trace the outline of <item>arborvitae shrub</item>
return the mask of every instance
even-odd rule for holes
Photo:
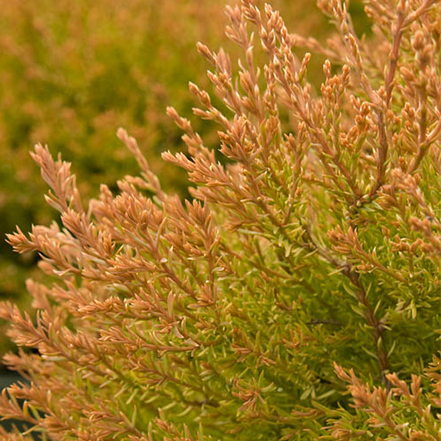
[[[183,131],[188,153],[164,154],[163,158],[188,170],[193,199],[185,202],[164,192],[134,140],[121,128],[118,135],[137,159],[143,173],[119,181],[117,195],[102,185],[100,197],[84,208],[68,163],[53,159],[46,148],[38,144],[33,155],[51,189],[46,200],[61,213],[61,225],[35,226],[28,236],[19,231],[8,238],[17,252],[38,251],[42,257],[40,266],[54,281],[48,286],[29,281],[35,315],[22,314],[12,303],[1,306],[1,317],[10,321],[10,335],[21,349],[19,355],[8,354],[3,361],[31,381],[10,386],[0,399],[0,415],[25,421],[30,429],[26,434],[3,434],[4,440],[30,439],[34,431],[43,439],[64,440],[318,440],[440,440],[441,363],[436,354],[440,307],[441,201],[440,183],[441,159],[440,5],[436,0],[365,1],[373,35],[369,42],[357,37],[345,4],[337,0],[320,2],[323,10],[335,23],[342,37],[323,48],[318,42],[288,33],[280,15],[268,6],[261,12],[248,0],[227,11],[230,21],[227,34],[245,54],[236,69],[223,49],[216,53],[201,44],[197,47],[212,65],[209,77],[229,113],[216,109],[208,93],[191,84],[190,89],[202,105],[194,113],[219,125],[219,152],[228,160],[221,163],[184,118],[170,107],[168,114]],[[298,60],[292,48],[303,44],[331,59],[324,63],[325,82],[317,92],[308,83],[309,54]],[[267,56],[266,64],[258,66],[252,54],[260,46]]]

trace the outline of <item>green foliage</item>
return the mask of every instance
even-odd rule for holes
[[[185,174],[158,159],[161,152],[176,146],[180,136],[179,131],[165,114],[165,106],[171,102],[182,112],[193,105],[185,89],[189,79],[207,85],[204,61],[196,54],[195,43],[199,38],[215,47],[225,43],[223,37],[225,0],[204,0],[199,2],[166,0],[159,1],[131,0],[123,2],[112,0],[41,1],[12,0],[3,4],[0,16],[0,106],[3,110],[0,115],[0,140],[2,155],[0,166],[0,236],[10,233],[18,225],[27,230],[33,224],[47,224],[55,213],[41,201],[45,186],[39,178],[37,169],[29,159],[29,151],[36,142],[49,142],[53,150],[61,153],[65,159],[74,160],[83,196],[87,199],[96,195],[101,182],[114,187],[116,178],[136,173],[136,164],[123,149],[114,134],[119,124],[127,127],[148,150],[147,154],[155,170],[164,177],[165,188],[186,195],[187,182]],[[11,298],[23,305],[27,302],[23,286],[31,271],[35,274],[36,256],[17,257],[2,239],[0,243],[0,272],[9,276],[0,279],[0,299]],[[276,5],[291,15],[295,14],[306,34],[320,19],[319,15],[310,13],[314,5],[302,7],[302,11],[290,11],[289,1],[279,0]],[[216,129],[198,123],[196,128],[202,132],[210,145],[216,144]],[[0,354],[6,342],[0,337]]]
[[[227,35],[243,53],[237,66],[224,49],[214,52],[201,43],[197,49],[211,65],[208,75],[217,99],[191,82],[190,90],[200,104],[192,112],[219,129],[216,151],[173,107],[166,112],[184,134],[187,153],[163,152],[163,159],[188,171],[191,199],[184,200],[163,190],[134,138],[120,128],[118,136],[138,162],[141,176],[126,176],[113,191],[103,184],[98,198],[84,206],[69,163],[53,159],[47,148],[37,144],[33,156],[50,190],[45,200],[60,213],[60,220],[48,226],[33,226],[28,236],[19,229],[7,239],[18,253],[40,252],[39,266],[49,279],[46,283],[28,282],[27,287],[33,298],[33,316],[9,302],[0,306],[0,317],[10,322],[9,334],[21,353],[5,355],[4,362],[30,379],[31,383],[12,385],[0,398],[0,416],[21,419],[29,425],[29,433],[2,434],[8,440],[24,439],[33,431],[48,439],[157,441],[255,440],[441,440],[440,418],[441,362],[437,355],[440,320],[441,193],[440,184],[441,158],[440,3],[434,0],[387,3],[367,1],[366,12],[372,21],[371,39],[358,38],[346,1],[319,2],[321,9],[335,23],[338,33],[326,44],[288,32],[280,14],[267,4],[261,11],[251,0],[243,0],[240,6],[228,8]],[[323,84],[316,89],[309,79],[311,57],[302,47],[326,56]]]

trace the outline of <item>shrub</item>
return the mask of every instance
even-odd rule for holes
[[[35,311],[33,318],[9,302],[0,307],[1,316],[10,322],[10,336],[21,349],[19,355],[7,354],[5,363],[32,381],[11,386],[0,399],[0,415],[24,421],[30,427],[25,434],[4,434],[5,439],[28,439],[34,431],[49,439],[110,440],[179,440],[318,439],[439,440],[441,427],[436,409],[441,407],[441,363],[436,353],[439,329],[440,209],[441,132],[440,33],[441,8],[435,0],[389,2],[367,1],[366,12],[373,21],[371,41],[358,38],[345,3],[335,0],[320,5],[336,24],[341,38],[326,45],[288,33],[280,14],[267,5],[263,13],[248,0],[227,10],[230,23],[226,33],[245,53],[237,71],[224,49],[216,53],[199,43],[198,49],[213,67],[208,75],[227,111],[218,108],[208,93],[191,83],[190,89],[202,105],[193,112],[219,126],[219,152],[207,148],[189,121],[169,107],[168,114],[183,131],[188,153],[164,153],[162,158],[188,170],[192,199],[184,201],[163,191],[133,137],[121,128],[117,134],[136,158],[143,173],[138,177],[127,176],[113,193],[103,184],[99,198],[84,208],[69,164],[52,158],[47,148],[37,145],[33,154],[50,189],[46,201],[61,213],[61,225],[35,226],[27,237],[20,229],[8,239],[18,253],[37,251],[43,256],[39,266],[53,280],[48,285],[28,281]],[[309,52],[300,60],[291,49],[299,43],[329,57],[323,66],[325,80],[317,93],[308,81]],[[260,66],[253,57],[259,43],[267,58]],[[227,159],[224,165],[216,158],[219,153]]]
[[[27,230],[33,224],[48,224],[55,212],[40,201],[45,188],[38,176],[38,170],[29,159],[29,147],[37,142],[50,142],[53,151],[60,151],[66,160],[75,159],[75,167],[79,177],[80,189],[84,198],[96,197],[101,182],[113,187],[116,177],[136,173],[136,164],[121,146],[114,134],[119,124],[126,126],[142,145],[149,145],[148,158],[157,172],[168,177],[163,181],[164,189],[185,195],[188,183],[184,172],[158,159],[167,146],[175,148],[180,135],[179,131],[165,114],[166,103],[173,101],[179,111],[183,111],[191,105],[185,86],[190,78],[205,85],[204,61],[194,50],[197,35],[216,47],[222,39],[225,18],[222,12],[226,0],[203,0],[196,2],[190,0],[150,2],[143,0],[126,0],[123,5],[116,0],[37,1],[11,0],[3,4],[0,16],[0,107],[6,110],[0,113],[0,138],[2,157],[0,168],[0,234],[2,238],[18,224]],[[0,272],[9,274],[0,280],[0,299],[13,298],[23,305],[26,301],[24,281],[35,268],[36,255],[18,256],[1,240],[0,245]],[[314,7],[309,0],[298,0],[301,9],[297,21],[305,33],[320,21],[317,14],[311,13]],[[203,134],[209,146],[213,146],[216,139],[216,130],[198,123],[195,128]],[[289,1],[277,0],[277,6],[289,13]],[[0,354],[4,353],[4,338],[0,338]]]

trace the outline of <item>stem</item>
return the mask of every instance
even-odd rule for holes
[[[318,252],[318,254],[334,266],[341,270],[342,274],[346,276],[351,282],[353,286],[357,288],[356,294],[357,300],[365,307],[365,318],[367,322],[373,329],[373,337],[378,361],[383,383],[388,390],[389,384],[385,374],[389,371],[389,365],[387,351],[383,339],[385,329],[380,321],[376,317],[372,306],[367,298],[367,294],[362,282],[359,274],[355,272],[352,265],[344,261],[342,261],[332,256],[331,251],[320,245],[315,241],[309,226],[305,226],[305,232],[309,239],[310,246]]]

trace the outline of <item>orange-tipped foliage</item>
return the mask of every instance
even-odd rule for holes
[[[60,225],[34,227],[28,236],[19,231],[7,238],[17,252],[36,250],[41,254],[41,269],[52,278],[46,286],[29,282],[35,313],[30,317],[11,304],[1,305],[0,316],[10,322],[10,336],[23,350],[4,361],[31,381],[10,387],[0,400],[0,415],[22,420],[30,431],[52,440],[270,440],[441,440],[439,359],[436,353],[439,328],[441,229],[440,211],[441,131],[440,33],[441,7],[436,0],[366,1],[366,12],[372,20],[372,36],[368,39],[356,35],[346,1],[319,2],[324,12],[335,22],[339,34],[326,45],[289,33],[280,14],[268,5],[261,11],[249,0],[243,0],[240,6],[228,8],[227,36],[244,51],[237,68],[223,49],[216,52],[199,43],[198,50],[208,61],[216,99],[192,83],[189,89],[201,104],[193,113],[219,126],[219,152],[209,149],[189,121],[169,107],[168,114],[185,133],[183,139],[189,150],[182,154],[165,153],[162,158],[188,170],[192,199],[184,202],[163,190],[134,139],[121,128],[117,134],[139,161],[142,176],[119,180],[117,193],[102,185],[99,198],[83,208],[69,164],[53,160],[45,147],[37,146],[33,155],[51,189],[47,201],[61,212]],[[294,50],[300,45],[325,55],[324,82],[318,91],[308,82],[309,53],[299,59]],[[258,62],[254,52],[261,51],[266,62]],[[8,440],[20,439],[20,435],[3,435]]]

